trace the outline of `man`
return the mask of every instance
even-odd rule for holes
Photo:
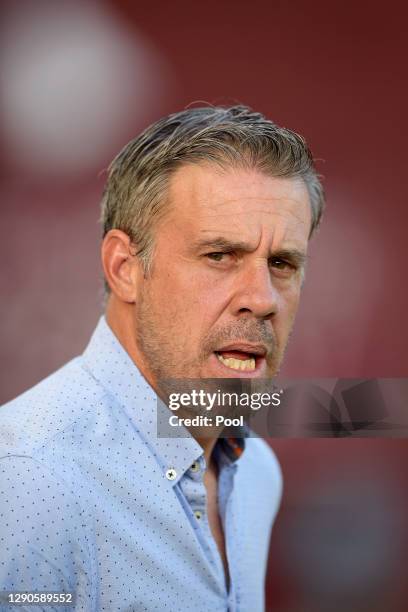
[[[256,438],[159,438],[156,428],[156,400],[163,397],[162,380],[185,378],[266,378],[274,376],[279,368],[298,307],[308,242],[321,217],[324,195],[305,141],[295,133],[279,127],[246,107],[189,109],[161,119],[128,144],[111,164],[102,204],[103,239],[102,260],[107,292],[106,309],[84,354],[1,409],[1,590],[6,591],[73,593],[75,610],[257,611],[264,609],[264,584],[270,531],[281,497],[281,474],[275,457],[265,442]]]

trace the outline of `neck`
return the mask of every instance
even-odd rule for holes
[[[137,344],[134,329],[134,323],[132,314],[132,308],[130,304],[119,302],[114,295],[110,295],[105,310],[105,319],[114,334],[122,346],[126,351],[136,366],[150,386],[157,392],[152,376],[140,350]]]
[[[117,338],[145,379],[158,395],[161,396],[160,391],[154,381],[152,376],[149,375],[149,371],[141,354],[138,348],[133,334],[129,333],[133,324],[130,309],[123,309],[118,317],[117,305],[111,295],[108,300],[105,312],[105,318],[109,326]],[[193,436],[194,438],[203,449],[207,467],[211,466],[211,455],[218,438],[216,435],[209,437]]]

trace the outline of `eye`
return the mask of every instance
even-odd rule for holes
[[[271,258],[269,264],[271,268],[281,276],[288,277],[293,275],[297,270],[296,266],[282,259],[278,258]]]
[[[287,267],[291,267],[289,263],[281,259],[277,258],[272,258],[270,261],[270,265],[279,269],[284,269]]]
[[[229,254],[230,253],[222,252],[212,252],[206,254],[206,257],[212,260],[212,261],[221,262],[225,256]]]

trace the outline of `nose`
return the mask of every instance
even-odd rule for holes
[[[245,312],[253,314],[255,317],[265,319],[270,318],[278,313],[280,297],[276,288],[273,284],[270,271],[267,262],[259,262],[242,272],[236,280],[235,291],[231,306],[236,317]]]

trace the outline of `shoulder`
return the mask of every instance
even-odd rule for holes
[[[13,455],[35,456],[39,451],[43,451],[58,434],[66,431],[80,421],[91,418],[96,406],[101,402],[105,392],[84,366],[82,357],[77,357],[36,385],[0,408],[0,458]]]

